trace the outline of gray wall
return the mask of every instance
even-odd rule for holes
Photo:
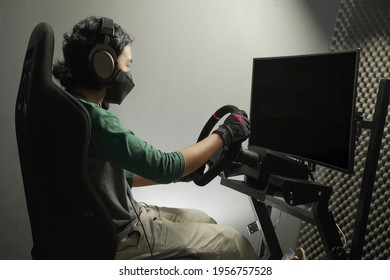
[[[0,83],[2,90],[0,97],[1,154],[0,167],[0,259],[29,259],[32,242],[19,164],[14,125],[14,111],[23,60],[30,33],[35,25],[42,21],[50,22],[55,32],[56,41],[54,58],[61,58],[61,43],[63,33],[69,31],[76,22],[90,15],[111,17],[135,37],[133,49],[134,62],[132,71],[136,86],[132,93],[120,107],[112,107],[112,111],[119,116],[124,126],[130,128],[141,137],[163,150],[170,151],[192,144],[210,114],[222,105],[233,104],[249,112],[252,57],[284,55],[327,51],[340,0],[323,1],[319,0],[196,0],[126,0],[97,1],[89,0],[53,1],[49,0],[1,0],[0,5],[0,31],[2,35],[0,58]],[[220,186],[217,179],[205,187],[200,188],[192,184],[176,184],[146,188],[134,191],[138,200],[161,205],[199,208],[207,212],[220,222],[234,226],[247,235],[254,247],[258,247],[260,234],[248,236],[245,226],[255,220],[249,198]],[[277,229],[283,237],[282,247],[286,248],[295,246],[297,222],[283,214]]]

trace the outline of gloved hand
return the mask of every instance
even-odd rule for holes
[[[229,116],[219,128],[214,131],[213,133],[219,134],[222,138],[224,142],[224,147],[229,147],[232,143],[243,142],[249,137],[250,133],[250,123],[248,119],[247,115],[244,110],[239,110]]]

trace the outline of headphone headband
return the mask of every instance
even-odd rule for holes
[[[114,23],[112,19],[104,17],[102,17],[102,22],[101,33],[105,35],[112,36],[110,37],[114,36]]]

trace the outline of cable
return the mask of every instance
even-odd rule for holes
[[[134,205],[132,197],[130,197],[130,201],[136,215],[139,222],[140,223],[142,228],[144,232],[145,239],[147,243],[150,253],[151,259],[154,260],[154,258],[152,248],[147,236],[145,228],[140,218],[140,216],[137,211]]]
[[[274,225],[273,227],[274,231],[276,227],[280,220],[282,215],[282,211],[280,211],[279,214],[279,216]]]
[[[343,241],[344,245],[343,243],[343,248],[345,248],[347,244],[347,240],[345,235],[343,231],[341,229],[337,223],[336,222],[336,226],[339,231],[341,234],[343,238]]]

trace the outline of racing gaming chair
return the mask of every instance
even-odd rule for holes
[[[33,247],[31,253],[33,259],[114,259],[117,247],[117,235],[111,219],[98,194],[89,181],[87,165],[87,157],[90,135],[90,119],[88,113],[79,101],[55,84],[52,79],[52,65],[54,42],[54,35],[51,26],[46,23],[40,23],[34,29],[30,38],[24,62],[15,111],[16,131],[18,148],[25,193],[33,240]]]

